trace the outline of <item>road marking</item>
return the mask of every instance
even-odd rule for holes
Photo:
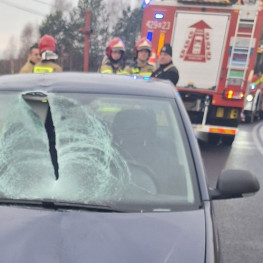
[[[241,148],[246,150],[255,149],[255,143],[253,142],[246,142],[240,141],[236,143],[235,142],[232,144],[232,148],[236,148],[241,149]]]
[[[253,139],[257,148],[262,155],[263,155],[263,124],[262,122],[258,124],[253,128],[252,134],[253,138]]]

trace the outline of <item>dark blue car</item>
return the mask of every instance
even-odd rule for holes
[[[124,76],[78,73],[55,73],[53,74],[26,74],[0,77],[0,252],[0,262],[9,263],[78,263],[82,262],[111,263],[170,263],[217,262],[219,258],[219,248],[217,230],[214,221],[211,199],[237,198],[258,191],[259,187],[257,179],[248,172],[239,170],[223,171],[219,177],[216,189],[208,189],[203,166],[197,142],[187,115],[178,93],[170,82]]]

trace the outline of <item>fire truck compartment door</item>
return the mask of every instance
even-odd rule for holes
[[[173,45],[173,60],[179,71],[180,78],[177,87],[186,87],[189,83],[193,83],[194,87],[204,89],[210,89],[215,86],[217,86],[219,79],[224,53],[224,48],[228,33],[229,15],[225,14],[220,15],[212,13],[191,13],[177,12],[176,14],[172,45]]]

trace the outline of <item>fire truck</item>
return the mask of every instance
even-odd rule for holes
[[[228,0],[154,0],[145,5],[142,23],[141,36],[146,37],[152,42],[153,52],[156,51],[157,57],[164,43],[170,43],[173,49],[173,61],[178,69],[180,77],[177,86],[198,138],[206,140],[211,143],[218,143],[221,139],[224,144],[231,145],[237,132],[241,114],[243,111],[245,96],[248,95],[247,88],[252,83],[249,79],[253,72],[256,61],[257,49],[259,45],[263,26],[263,9],[261,0],[242,0],[238,2],[232,2]]]

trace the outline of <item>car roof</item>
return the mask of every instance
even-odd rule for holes
[[[175,88],[171,82],[162,80],[154,79],[147,77],[140,77],[128,75],[102,74],[96,73],[63,72],[64,73],[24,74],[6,75],[0,77],[0,91],[39,91],[54,92],[95,93],[133,95],[174,98],[176,94]]]

